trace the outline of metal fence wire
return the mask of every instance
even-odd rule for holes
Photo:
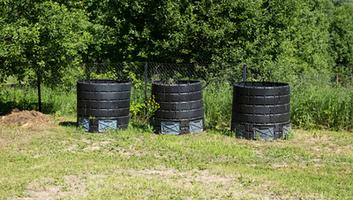
[[[92,63],[84,65],[86,76],[88,80],[98,76],[101,75],[112,78],[119,79],[132,79],[131,75],[141,80],[164,80],[166,81],[172,79],[176,80],[179,79],[196,79],[207,80],[207,74],[206,72],[209,64],[183,64],[167,63],[145,62],[131,62],[129,63]]]
[[[209,85],[214,84],[214,85],[227,83],[231,85],[237,82],[247,80],[252,81],[255,73],[249,67],[249,71],[248,75],[245,63],[170,63],[148,62],[124,62],[120,63],[87,63],[83,65],[85,73],[85,79],[89,80],[98,79],[129,80],[133,83],[132,93],[131,97],[134,102],[146,102],[151,94],[152,82],[156,80],[161,80],[172,83],[178,80],[200,80],[205,88]],[[303,86],[309,83],[316,84],[320,84],[319,81],[323,79],[321,74],[315,74],[311,77],[299,76],[298,80],[293,84],[291,86],[292,91],[300,90]],[[337,73],[337,77],[333,77],[330,84],[337,85],[344,85],[344,83],[353,83],[353,76],[350,75],[346,76],[342,73]],[[274,78],[272,78],[272,72],[268,72],[270,75],[262,81],[278,81]],[[231,87],[226,88],[231,89]]]
[[[216,99],[225,94],[232,94],[232,85],[237,82],[244,80],[253,81],[282,81],[281,77],[277,80],[278,74],[272,76],[272,70],[265,74],[255,70],[257,69],[249,64],[247,75],[243,69],[244,63],[170,63],[148,62],[129,62],[113,63],[107,62],[105,63],[87,63],[83,64],[81,69],[73,72],[77,74],[68,74],[66,78],[63,76],[63,83],[59,83],[54,85],[45,85],[48,83],[43,82],[43,93],[46,97],[45,103],[49,103],[48,96],[61,92],[66,92],[71,95],[76,93],[76,81],[81,80],[108,79],[115,80],[130,80],[132,83],[131,102],[138,104],[144,104],[151,96],[152,81],[156,80],[162,80],[171,82],[179,80],[200,80],[205,88],[204,93],[212,94],[207,96]],[[16,80],[13,76],[8,83],[0,84],[1,91],[0,94],[0,114],[8,112],[11,108],[30,109],[35,109],[38,104],[36,93],[36,86],[32,79],[26,79],[26,81]],[[338,68],[331,74],[323,74],[319,73],[304,75],[298,75],[290,84],[292,94],[300,94],[306,87],[324,85],[351,88],[353,81],[352,69]],[[70,105],[65,106],[64,111],[73,112],[75,111],[74,101],[70,101]],[[50,100],[51,105],[45,107],[45,112],[53,112],[55,110],[53,106],[61,103],[54,103]],[[227,103],[219,102],[220,104],[224,105]],[[53,93],[48,92],[50,88]],[[259,79],[256,75],[261,75]]]
[[[101,79],[130,80],[133,84],[133,90],[132,97],[135,101],[141,98],[141,93],[144,93],[143,100],[147,100],[150,92],[152,82],[156,80],[162,80],[171,83],[177,80],[200,80],[205,87],[212,82],[219,82],[219,80],[225,81],[230,83],[232,82],[242,80],[242,75],[244,80],[246,77],[246,73],[242,69],[241,65],[231,65],[233,68],[232,73],[226,70],[231,66],[221,63],[213,64],[203,63],[169,63],[147,62],[125,62],[123,63],[90,63],[84,65],[85,77],[88,80]]]

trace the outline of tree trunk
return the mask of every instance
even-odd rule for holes
[[[39,71],[37,71],[37,84],[38,100],[38,111],[41,112],[42,112],[42,106],[41,91],[41,75]]]
[[[147,90],[148,74],[148,64],[147,61],[144,65],[144,101],[145,105],[144,112],[145,117],[147,114],[147,100],[148,102],[147,95]]]

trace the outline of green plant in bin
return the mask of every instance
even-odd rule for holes
[[[146,114],[148,118],[148,119],[152,117],[156,111],[160,108],[160,105],[155,101],[155,97],[153,96],[150,98],[149,98],[145,104],[146,108]]]
[[[130,110],[130,114],[131,112],[132,117],[136,117],[143,111],[144,105],[143,103],[134,101],[131,101]]]
[[[160,106],[155,100],[153,95],[152,97],[148,98],[146,102],[131,102],[130,109],[131,114],[133,118],[138,118],[144,121],[148,121],[160,107]]]
[[[124,69],[124,72],[128,74],[128,77],[131,81],[135,89],[143,89],[143,85],[144,85],[142,80],[141,80],[137,77],[136,73],[132,72],[133,71],[128,71],[128,69]]]

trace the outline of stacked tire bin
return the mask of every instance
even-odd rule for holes
[[[87,81],[77,81],[77,116],[78,126],[82,127],[85,131],[94,132],[103,132],[109,129],[127,128],[129,122],[130,114],[129,116],[130,106],[131,82],[127,81],[101,80],[91,80]]]
[[[152,84],[152,96],[159,105],[159,109],[155,113],[152,119],[152,124],[156,133],[164,134],[179,135],[183,134],[200,132],[204,130],[204,119],[202,95],[202,86],[200,81],[177,81],[173,84],[169,84],[163,81],[154,81]]]
[[[290,130],[290,89],[289,85],[285,83],[263,82],[242,82],[234,85],[233,90],[233,105],[231,129],[236,132],[236,136],[240,138],[253,139],[264,139],[269,140],[283,138],[285,139]]]

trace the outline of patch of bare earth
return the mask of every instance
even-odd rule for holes
[[[67,151],[72,152],[82,151],[86,152],[90,152],[104,150],[109,147],[112,143],[112,140],[100,141],[95,141],[84,139],[82,140],[78,140],[73,143],[66,148]],[[69,143],[68,141],[67,143]]]
[[[6,147],[12,145],[26,143],[34,137],[40,137],[46,133],[45,130],[53,127],[52,125],[54,124],[50,116],[34,111],[19,111],[15,110],[8,115],[4,116],[0,116],[0,148]]]
[[[311,152],[315,155],[322,155],[326,154],[331,155],[340,155],[338,156],[347,155],[352,155],[353,151],[353,144],[344,142],[340,144],[345,140],[343,136],[342,138],[335,136],[332,135],[335,133],[328,131],[310,131],[296,130],[296,136],[294,140],[290,142],[297,146],[310,151]],[[349,134],[351,133],[346,133]]]
[[[87,152],[98,151],[104,149],[112,143],[112,141],[96,141],[94,142],[89,140],[85,140],[84,142],[87,146],[82,150]]]
[[[111,173],[102,175],[92,174],[86,174],[79,176],[64,176],[64,184],[59,184],[52,179],[43,179],[35,181],[29,184],[25,192],[25,197],[17,197],[12,200],[53,200],[66,198],[71,199],[83,199],[88,197],[89,190],[86,186],[94,188],[93,193],[97,189],[106,187],[124,191],[127,188],[139,188],[135,181],[129,181],[134,179],[139,180],[143,179],[147,181],[158,182],[180,191],[197,191],[197,199],[275,199],[324,199],[323,197],[309,194],[277,193],[273,190],[276,186],[276,184],[264,181],[259,182],[251,179],[251,177],[246,177],[239,175],[234,175],[214,174],[207,170],[200,171],[198,170],[181,172],[173,169],[147,169],[143,170],[125,169],[119,169]],[[140,193],[139,199],[147,199],[152,195],[153,190],[146,189]],[[113,176],[116,182],[105,181]],[[192,195],[187,199],[194,199]]]
[[[119,182],[119,176],[124,182],[113,183],[119,186],[113,188],[124,190],[125,186],[127,188],[131,187],[125,178],[131,179],[132,178],[150,180],[157,180],[170,187],[175,188],[179,191],[198,191],[199,195],[196,199],[270,199],[323,199],[318,196],[301,194],[293,194],[289,195],[283,194],[278,194],[272,191],[275,184],[268,182],[260,182],[253,180],[249,177],[230,175],[224,175],[214,174],[207,170],[199,171],[188,171],[182,172],[172,169],[158,169],[135,170],[129,169],[127,170],[121,169],[114,172],[113,174],[96,176],[90,178],[94,183],[98,183],[110,176],[116,176]],[[141,195],[141,199],[148,199],[150,191],[146,191]],[[187,199],[193,199],[192,195],[191,197]]]
[[[0,149],[3,148],[13,145],[18,145],[25,144],[32,140],[32,138],[36,137],[40,137],[45,133],[42,131],[28,130],[18,127],[1,126],[1,123],[0,125]]]
[[[45,128],[53,124],[51,118],[49,116],[39,112],[35,111],[22,111],[14,110],[9,114],[0,118],[0,125],[13,126],[19,127],[36,130],[38,129]]]
[[[24,197],[17,197],[12,200],[53,200],[65,198],[83,198],[87,196],[86,187],[83,180],[77,176],[64,176],[64,186],[59,185],[55,184],[55,180],[51,179],[43,179],[35,181],[29,184],[25,192],[26,196]]]
[[[7,145],[6,144],[6,140],[2,138],[0,138],[0,147]],[[1,135],[1,131],[0,133]]]

